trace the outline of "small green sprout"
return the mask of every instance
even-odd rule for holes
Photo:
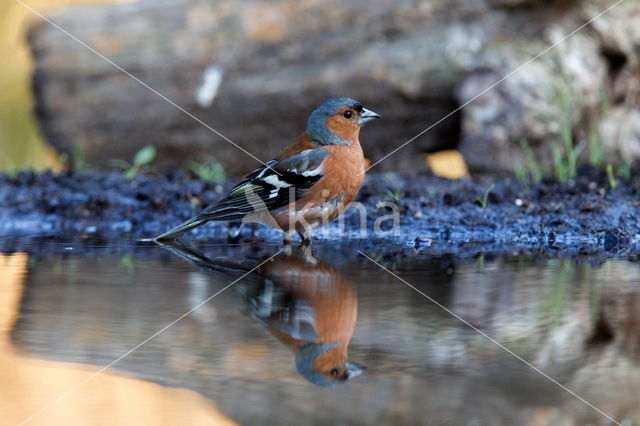
[[[588,135],[589,145],[589,164],[594,167],[599,168],[602,163],[604,155],[604,149],[601,140],[597,123],[590,123]]]
[[[527,182],[529,179],[529,174],[527,169],[525,165],[521,163],[516,163],[513,168],[513,171],[517,179],[522,182]]]
[[[524,163],[517,163],[514,167],[514,172],[520,181],[528,181],[539,182],[543,176],[543,172],[540,167],[533,151],[526,139],[522,139],[520,142],[521,147],[525,156],[525,160]]]
[[[564,166],[562,156],[562,151],[560,145],[557,143],[552,143],[551,148],[552,158],[554,177],[560,181],[566,180],[566,169]]]
[[[385,196],[395,202],[399,202],[404,196],[403,192],[399,190],[395,190],[387,189],[385,192]]]
[[[201,180],[218,184],[222,184],[225,182],[226,178],[224,167],[216,160],[212,158],[203,163],[192,161],[187,161],[187,168],[191,171]]]
[[[575,147],[571,145],[562,145],[556,142],[551,144],[551,147],[553,166],[554,175],[557,180],[562,182],[577,177],[577,168],[578,158],[585,148],[585,143],[581,141]]]
[[[71,155],[73,170],[79,172],[87,171],[89,167],[86,158],[86,153],[83,147],[79,143],[74,143],[72,150]]]
[[[123,169],[126,178],[130,180],[134,178],[138,173],[146,171],[150,168],[149,164],[153,161],[156,155],[156,149],[152,146],[145,146],[135,154],[134,158],[132,163],[122,160],[117,159],[112,161],[112,164]]]
[[[607,164],[606,168],[607,178],[608,176],[609,185],[612,190],[616,190],[617,184],[614,174],[613,164]]]
[[[608,114],[609,112],[609,106],[606,92],[603,89],[600,93],[599,106],[596,116],[591,121],[588,128],[588,139],[589,145],[588,149],[589,155],[589,164],[592,166],[597,168],[601,167],[604,157],[604,150],[601,138],[599,127],[601,123]]]
[[[491,192],[495,187],[495,184],[491,184],[485,191],[481,199],[479,196],[475,201],[484,209],[487,208],[488,204],[488,197]]]

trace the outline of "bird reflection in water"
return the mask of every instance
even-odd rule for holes
[[[301,246],[294,249],[288,246],[282,252],[237,282],[233,287],[246,301],[251,317],[264,324],[270,333],[294,352],[297,371],[311,383],[321,386],[335,386],[363,373],[365,368],[348,360],[347,348],[355,328],[357,317],[357,295],[355,286],[342,275],[337,269],[312,255],[310,247]],[[209,258],[193,249],[178,242],[160,245],[201,268],[206,273],[236,277],[252,269],[245,266],[228,261]]]

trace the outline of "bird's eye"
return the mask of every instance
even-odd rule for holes
[[[330,372],[329,372],[331,376],[336,377],[338,375],[339,371],[337,368],[333,368],[335,369],[330,370]]]
[[[343,116],[348,119],[350,119],[352,117],[353,113],[351,110],[346,110],[343,112]]]

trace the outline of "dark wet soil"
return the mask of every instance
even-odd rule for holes
[[[443,251],[464,251],[466,247],[490,251],[529,248],[577,253],[607,253],[626,255],[639,252],[640,177],[634,172],[629,180],[618,179],[616,188],[612,189],[604,172],[586,168],[577,179],[561,183],[550,180],[533,184],[523,183],[512,177],[490,176],[454,181],[427,175],[373,174],[368,177],[358,199],[366,210],[366,229],[362,231],[360,225],[361,211],[350,209],[345,216],[344,233],[336,220],[315,235],[315,239],[370,244],[386,243],[419,249],[444,247]],[[5,245],[9,244],[7,236],[69,236],[110,241],[154,236],[185,220],[207,204],[221,197],[229,187],[198,181],[185,172],[180,171],[165,175],[140,175],[129,181],[116,172],[64,173],[47,173],[20,172],[14,176],[0,176],[0,235]],[[211,223],[189,233],[184,239],[221,241],[228,237],[225,223]],[[256,225],[245,227],[240,239],[276,242],[282,238],[279,231]],[[383,229],[390,229],[392,208],[382,202],[397,203],[400,223],[396,233],[384,235],[374,233],[374,223],[381,221]],[[486,209],[478,200],[492,184],[496,186],[488,193]]]

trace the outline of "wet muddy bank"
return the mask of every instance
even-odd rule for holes
[[[482,177],[466,180],[452,181],[423,174],[404,176],[397,174],[373,174],[368,177],[358,199],[362,207],[349,209],[342,226],[337,220],[314,234],[315,240],[356,244],[360,247],[384,245],[422,251],[456,253],[529,249],[580,254],[599,253],[625,255],[639,252],[640,224],[638,219],[640,179],[619,180],[613,190],[604,172],[585,170],[580,178],[562,183],[551,181],[533,184],[525,184],[511,177]],[[35,235],[106,243],[154,236],[189,217],[205,205],[221,197],[228,188],[195,180],[189,174],[180,171],[166,175],[140,175],[129,181],[118,173],[109,172],[41,174],[21,172],[14,176],[0,176],[0,235],[3,246],[17,245]],[[211,223],[189,233],[184,240],[221,242],[227,240],[227,224]],[[251,225],[244,228],[240,239],[276,243],[281,240],[281,233],[263,226]],[[393,226],[391,203],[397,206],[399,225],[394,233],[374,233],[376,221],[386,230]],[[366,227],[359,226],[362,216],[366,214]],[[484,200],[483,195],[491,187]]]

